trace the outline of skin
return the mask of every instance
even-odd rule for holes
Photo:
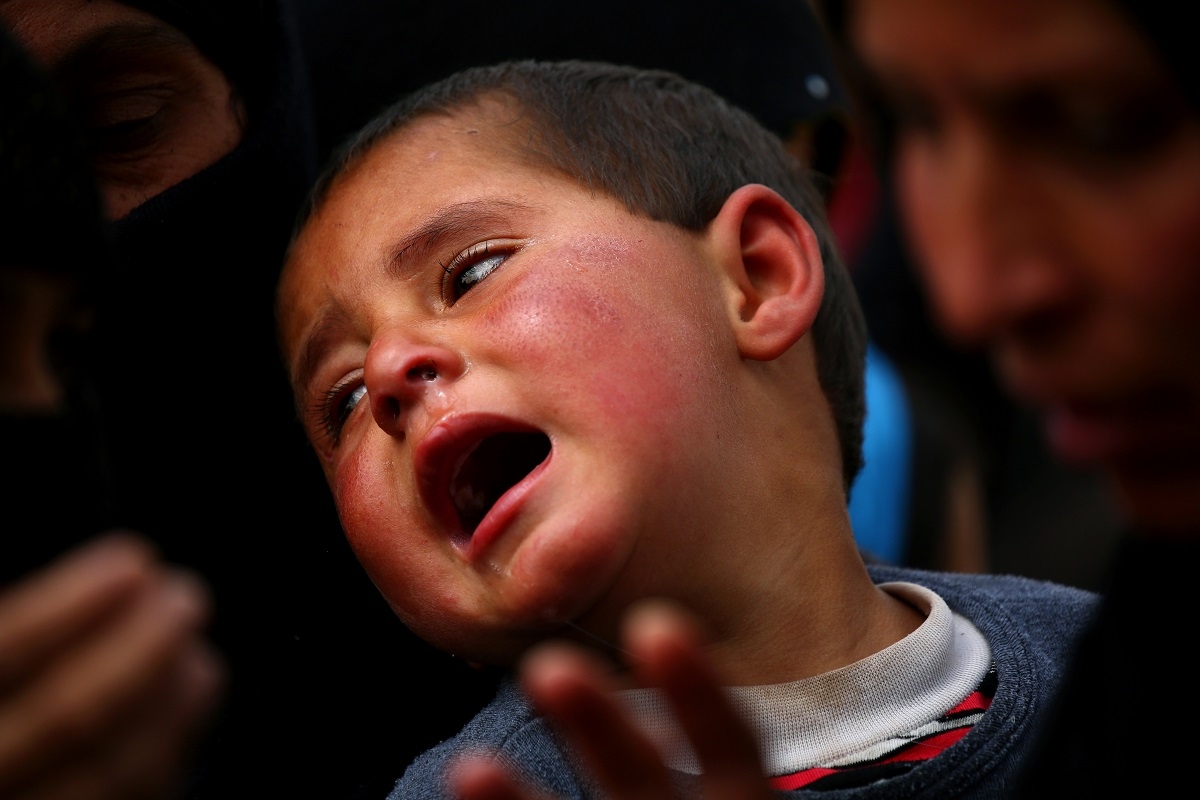
[[[471,660],[510,665],[531,645],[556,634],[615,647],[622,616],[633,603],[650,596],[669,596],[704,620],[712,635],[707,652],[732,684],[781,682],[823,672],[873,653],[912,631],[921,617],[870,583],[849,530],[832,419],[815,377],[811,343],[803,337],[819,306],[822,287],[819,253],[809,225],[766,186],[742,187],[704,233],[690,233],[631,214],[614,199],[589,194],[565,176],[533,168],[513,152],[511,114],[490,101],[452,117],[425,117],[389,138],[339,178],[292,248],[280,287],[281,340],[305,427],[323,464],[349,541],[375,584],[403,620],[428,641]],[[464,535],[447,503],[449,467],[484,433],[500,429],[541,430],[552,444],[548,458],[504,494],[471,537]],[[446,266],[463,253],[495,269],[462,296],[447,296]],[[333,437],[323,416],[332,408],[343,424]],[[754,529],[755,547],[745,547],[745,532]],[[809,535],[794,526],[802,512]]]
[[[209,718],[224,681],[224,666],[201,637],[211,608],[207,591],[193,576],[164,566],[140,536],[123,533],[100,537],[0,593],[0,795],[17,800],[127,800],[164,797],[176,789],[186,769],[197,735]]]
[[[82,116],[107,217],[118,220],[148,199],[217,161],[236,147],[244,132],[244,108],[235,90],[223,74],[182,32],[148,13],[112,0],[0,0],[0,18],[36,60],[52,72],[64,94]]]
[[[51,274],[40,270],[7,267],[0,270],[0,408],[22,413],[54,413],[62,410],[65,400],[60,374],[61,365],[56,363],[55,339],[64,335],[81,335],[90,325],[90,310],[79,299],[77,281],[71,277]]]
[[[943,329],[962,343],[986,348],[1012,394],[1041,411],[1050,443],[1065,461],[1103,468],[1134,521],[1163,530],[1200,526],[1200,375],[1195,357],[1200,341],[1200,225],[1200,118],[1182,96],[1152,49],[1113,8],[1097,0],[956,2],[867,0],[853,4],[850,28],[853,44],[881,88],[898,122],[894,167],[899,203],[919,267]]]

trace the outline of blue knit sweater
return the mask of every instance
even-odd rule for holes
[[[944,752],[900,776],[856,789],[780,793],[784,795],[829,798],[1003,798],[1010,792],[1036,728],[1063,675],[1072,646],[1095,611],[1097,595],[1082,590],[1014,576],[956,574],[874,566],[869,568],[875,583],[905,581],[923,585],[940,595],[953,611],[969,619],[987,639],[996,667],[999,682],[991,707],[966,737]],[[506,681],[495,698],[457,735],[415,759],[389,796],[389,800],[451,800],[443,779],[447,765],[460,753],[477,750],[493,751],[501,761],[517,768],[546,789],[566,799],[595,797],[546,723],[535,715],[514,682]],[[680,775],[682,786],[692,779]]]

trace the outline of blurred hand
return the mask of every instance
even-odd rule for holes
[[[673,605],[655,600],[632,609],[625,620],[621,646],[628,655],[631,672],[639,684],[664,691],[703,768],[702,795],[706,800],[767,800],[773,796],[763,772],[755,738],[728,701],[704,653],[704,640],[696,621]],[[585,649],[568,643],[549,643],[532,650],[520,667],[522,685],[539,711],[557,726],[591,769],[600,787],[614,800],[661,800],[675,797],[669,770],[654,744],[635,725],[613,694],[618,688],[609,667]],[[466,758],[457,764],[452,779],[462,800],[553,800],[522,785],[516,776],[486,756]]]
[[[83,546],[23,580],[0,589],[0,797],[11,800],[137,800],[179,795],[198,737],[209,722],[225,683],[224,666],[202,636],[211,609],[208,591],[196,577],[163,564],[145,542],[132,534],[109,534]]]

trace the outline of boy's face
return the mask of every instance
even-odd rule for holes
[[[606,636],[609,620],[631,599],[652,589],[668,592],[691,536],[698,536],[711,512],[704,503],[722,477],[716,461],[732,398],[729,360],[737,358],[715,267],[706,256],[706,237],[630,214],[614,199],[589,194],[568,177],[523,163],[510,142],[514,125],[478,112],[422,118],[384,142],[340,179],[297,241],[280,287],[281,335],[305,427],[323,465],[350,542],[374,582],[405,622],[439,647],[479,661],[505,662],[532,640],[569,622]]]
[[[851,29],[854,45],[891,102],[898,126],[894,154],[898,198],[925,282],[945,330],[964,341],[987,346],[1010,389],[1043,411],[1051,443],[1066,460],[1104,466],[1133,514],[1143,522],[1171,526],[1200,524],[1200,208],[1200,119],[1148,44],[1110,4],[1096,0],[972,0],[856,0]]]

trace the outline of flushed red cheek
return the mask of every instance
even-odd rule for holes
[[[398,510],[391,507],[396,501],[396,494],[381,463],[360,453],[353,454],[338,466],[333,479],[333,491],[341,522],[351,546],[365,564],[384,548],[387,537],[384,532],[396,529],[399,521],[395,517]]]
[[[430,587],[413,578],[435,574],[434,566],[428,562],[434,555],[420,546],[420,533],[412,514],[408,513],[388,471],[379,461],[361,456],[349,459],[340,466],[334,478],[334,493],[343,529],[356,557],[391,606],[408,621],[417,614],[413,611],[429,601]]]
[[[684,337],[695,335],[690,331],[674,330],[664,321],[673,315],[649,304],[663,299],[650,292],[644,275],[629,275],[629,270],[640,269],[625,262],[654,263],[652,254],[635,254],[627,244],[605,249],[592,242],[589,246],[556,250],[550,266],[529,270],[523,280],[490,310],[486,324],[491,341],[525,366],[546,376],[545,387],[571,393],[586,391],[600,403],[616,408],[645,407],[648,392],[667,392],[657,403],[675,403],[677,393],[668,389],[672,377],[688,366],[671,357],[671,352]]]
[[[621,257],[629,252],[627,247],[604,248],[593,243],[586,246],[563,246],[539,252],[537,263],[525,272],[520,282],[489,310],[487,324],[497,343],[533,357],[558,351],[550,343],[569,344],[585,351],[597,349],[622,326],[623,320],[614,305],[605,295],[605,285],[619,274]]]

